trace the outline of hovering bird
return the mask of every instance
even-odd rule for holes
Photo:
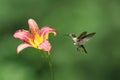
[[[80,48],[83,48],[84,52],[87,53],[86,48],[85,50],[84,44],[92,38],[96,33],[95,32],[87,34],[87,32],[82,32],[78,37],[74,34],[73,33],[68,35],[72,38],[74,45],[78,46],[77,50],[80,50]]]

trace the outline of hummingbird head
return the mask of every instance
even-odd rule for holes
[[[73,33],[69,34],[69,35],[72,39],[74,43],[75,46],[77,42],[77,38],[75,34]]]
[[[76,38],[76,35],[73,33],[72,33],[68,35],[71,36],[69,37]]]

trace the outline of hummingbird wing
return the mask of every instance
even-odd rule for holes
[[[82,39],[81,39],[78,41],[80,45],[81,44],[82,45],[91,39],[96,33],[94,32],[83,36]]]
[[[80,40],[85,36],[86,36],[87,32],[82,32],[80,35],[80,37],[79,35],[77,39]]]
[[[89,38],[93,37],[96,33],[94,32],[92,33],[90,33],[84,36],[83,38],[87,38],[85,37]]]

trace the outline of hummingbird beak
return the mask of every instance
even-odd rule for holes
[[[62,36],[69,36],[69,34],[65,34]]]

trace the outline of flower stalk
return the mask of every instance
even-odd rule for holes
[[[51,80],[54,80],[54,74],[53,67],[50,56],[50,53],[45,53],[45,55],[47,62],[49,66],[51,76]]]

